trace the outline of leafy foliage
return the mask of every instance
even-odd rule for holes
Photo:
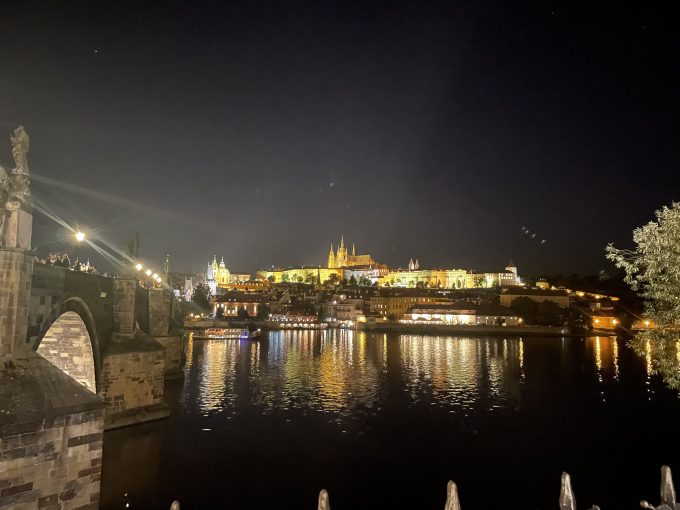
[[[636,245],[634,250],[617,249],[610,243],[606,248],[607,258],[626,272],[624,280],[645,300],[645,315],[656,325],[656,329],[639,333],[631,342],[632,347],[641,355],[646,357],[656,372],[660,373],[668,385],[675,389],[680,389],[680,365],[678,359],[678,341],[680,337],[680,203],[673,203],[670,207],[666,206],[656,212],[656,220],[633,230],[633,240]]]
[[[537,303],[533,300],[527,297],[518,297],[512,301],[511,306],[515,311],[524,321],[528,325],[532,325],[536,323]]]
[[[269,316],[270,310],[269,312],[269,307],[265,302],[258,307],[257,314],[257,318],[260,320],[266,320]]]
[[[200,309],[204,310],[208,310],[210,307],[210,290],[208,286],[203,282],[199,282],[194,288],[192,298],[192,302],[196,304]]]

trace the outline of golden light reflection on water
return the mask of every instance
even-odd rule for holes
[[[522,386],[531,381],[532,373],[545,374],[532,368],[543,364],[542,356],[551,352],[559,355],[559,362],[573,368],[573,347],[584,349],[591,362],[603,401],[605,385],[619,380],[619,344],[615,337],[598,337],[581,340],[550,339],[526,340],[519,338],[472,338],[443,336],[375,334],[350,330],[327,330],[323,331],[291,331],[269,332],[269,342],[241,342],[237,340],[194,340],[190,334],[187,339],[186,368],[188,376],[185,383],[185,405],[198,405],[203,413],[226,412],[243,405],[259,407],[264,413],[282,409],[305,409],[348,415],[358,408],[377,409],[384,403],[386,387],[404,392],[412,403],[424,403],[448,407],[468,409],[480,404],[489,409],[514,405],[522,399]],[[198,382],[196,394],[188,398],[191,377]],[[530,350],[532,363],[527,365],[527,346]],[[651,360],[649,353],[646,361],[649,372]]]

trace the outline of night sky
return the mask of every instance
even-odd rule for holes
[[[569,2],[361,2],[335,1],[225,2],[28,1],[0,0],[0,141],[0,162],[11,169],[9,135],[12,127],[23,123],[32,138],[29,160],[35,200],[72,225],[76,223],[118,246],[140,231],[142,256],[160,265],[167,252],[176,271],[201,271],[214,254],[223,255],[230,270],[254,272],[262,267],[325,263],[329,246],[341,237],[390,266],[405,266],[413,256],[425,267],[500,269],[512,258],[522,274],[593,273],[614,268],[603,258],[606,243],[630,246],[632,229],[652,219],[654,210],[678,198],[680,53],[677,17],[648,1],[636,9]],[[69,245],[63,229],[42,213],[35,213],[34,240],[39,252],[70,250],[101,263],[99,255]]]

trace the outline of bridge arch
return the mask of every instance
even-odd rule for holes
[[[72,297],[65,300],[53,309],[47,322],[41,329],[37,352],[57,367],[92,391],[96,393],[100,367],[100,353],[99,340],[93,316],[88,306],[81,298]]]

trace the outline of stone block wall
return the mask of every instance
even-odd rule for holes
[[[182,378],[184,375],[183,371],[184,361],[183,341],[181,335],[172,335],[168,336],[158,336],[154,339],[161,344],[165,349],[165,379],[173,379]]]
[[[55,321],[45,335],[36,352],[94,393],[96,392],[95,369],[95,363],[90,338],[85,325],[76,312],[66,312]]]
[[[149,302],[148,306],[149,322],[149,335],[153,337],[169,335],[170,327],[169,321],[170,319],[171,304],[172,296],[166,289],[149,289]]]
[[[135,320],[140,329],[147,334],[149,333],[149,290],[138,285],[136,289],[135,302]]]
[[[0,354],[11,354],[17,348],[24,348],[26,341],[26,333],[28,325],[28,309],[31,290],[31,277],[33,269],[33,257],[20,251],[0,250]]]
[[[123,335],[129,335],[133,333],[134,329],[134,318],[135,298],[137,283],[134,279],[115,278],[113,286],[114,293],[113,310],[113,321],[114,331]]]
[[[95,410],[44,419],[38,422],[24,424],[11,435],[4,435],[0,440],[0,508],[11,508],[15,510],[34,509],[96,509],[99,505],[103,432],[103,410]]]
[[[134,422],[145,421],[150,418],[144,417],[145,409],[153,409],[160,406],[166,408],[162,401],[164,388],[165,351],[157,342],[150,341],[157,347],[153,349],[134,349],[129,346],[120,347],[114,352],[107,352],[103,358],[98,396],[108,404],[105,415],[107,429],[121,420],[126,420],[134,415],[139,415],[130,419]],[[135,339],[123,343],[134,343]]]

